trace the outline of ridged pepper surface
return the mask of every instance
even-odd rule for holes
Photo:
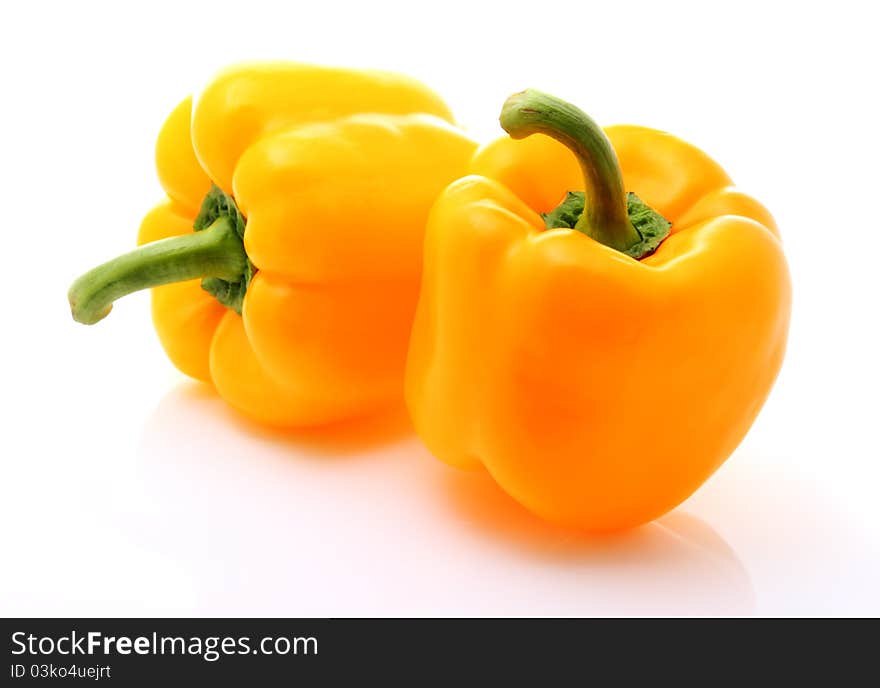
[[[485,467],[503,489],[539,516],[585,530],[610,531],[648,522],[681,503],[715,471],[741,441],[766,399],[784,358],[792,293],[786,261],[774,220],[760,203],[735,188],[723,169],[699,149],[669,134],[638,126],[613,126],[603,131],[579,109],[540,92],[526,91],[507,100],[500,122],[510,135],[480,148],[471,163],[470,174],[447,187],[433,207],[426,232],[423,285],[408,357],[407,402],[418,433],[437,457],[460,468]]]
[[[157,173],[168,197],[143,220],[138,239],[141,248],[96,268],[75,282],[69,293],[74,318],[89,325],[106,316],[114,299],[138,289],[153,287],[152,310],[155,327],[168,357],[185,374],[212,383],[227,402],[252,418],[277,427],[315,425],[364,414],[402,397],[405,356],[420,280],[423,231],[429,207],[441,188],[463,173],[476,145],[452,124],[451,112],[437,95],[415,80],[390,73],[280,63],[238,66],[220,73],[195,100],[187,98],[173,111],[160,132],[156,150]]]

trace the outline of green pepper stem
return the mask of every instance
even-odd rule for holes
[[[224,216],[219,218],[204,230],[149,243],[96,267],[76,280],[67,293],[73,317],[78,322],[91,325],[103,319],[111,310],[113,301],[125,295],[151,287],[198,278],[213,277],[231,281],[240,279],[247,268],[247,257],[230,219]]]
[[[515,140],[539,133],[552,137],[570,149],[577,158],[583,173],[585,185],[585,208],[574,228],[612,248],[625,252],[643,239],[630,221],[627,212],[627,202],[620,167],[612,145],[600,127],[585,113],[573,105],[551,95],[531,89],[513,95],[505,102],[500,117],[501,126]]]

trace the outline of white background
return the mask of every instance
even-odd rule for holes
[[[257,3],[4,3],[0,15],[0,162],[2,202],[2,432],[0,614],[9,615],[300,615],[880,614],[880,452],[877,441],[880,340],[878,336],[878,174],[877,37],[871,3],[613,3]],[[167,362],[151,329],[146,294],[127,298],[97,328],[72,323],[64,294],[77,273],[131,247],[141,216],[161,195],[152,164],[154,138],[168,110],[225,63],[253,58],[278,58],[396,69],[421,77],[444,95],[470,133],[483,140],[500,135],[496,115],[506,95],[531,85],[575,101],[602,123],[635,122],[669,130],[702,146],[775,213],[784,237],[793,275],[795,302],[788,357],[774,392],[749,436],[719,472],[683,506],[659,522],[617,538],[596,540],[556,530],[525,513],[479,475],[460,473],[432,459],[412,435],[403,413],[330,431],[270,434],[237,418],[205,388],[184,380]]]

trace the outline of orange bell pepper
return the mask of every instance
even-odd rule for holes
[[[463,173],[476,145],[451,123],[450,111],[437,95],[413,79],[385,73],[281,63],[235,67],[222,73],[193,101],[187,98],[170,115],[159,136],[156,153],[158,176],[169,197],[144,218],[139,237],[141,248],[94,269],[75,282],[69,294],[74,319],[91,325],[105,316],[116,297],[151,286],[154,325],[170,359],[184,374],[213,383],[225,401],[257,421],[278,426],[316,425],[363,414],[402,398],[404,366],[409,332],[417,300],[424,226],[430,205],[442,187]]]
[[[608,531],[644,524],[676,506],[696,490],[736,448],[757,415],[780,369],[786,344],[791,298],[788,269],[775,223],[763,205],[734,188],[724,169],[697,148],[668,134],[639,126],[613,126],[604,131],[579,109],[538,91],[513,95],[502,110],[501,123],[510,135],[487,145],[474,154],[469,175],[445,188],[431,211],[426,232],[422,290],[408,356],[407,401],[417,431],[436,456],[457,467],[485,467],[503,489],[529,509],[547,519],[588,531]]]

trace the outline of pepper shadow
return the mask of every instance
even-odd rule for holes
[[[615,536],[592,537],[550,525],[527,512],[498,488],[485,472],[461,472],[434,460],[398,415],[379,417],[303,433],[278,433],[242,420],[205,385],[185,383],[167,393],[147,423],[139,443],[136,481],[145,501],[124,527],[134,541],[171,559],[192,577],[196,612],[205,615],[340,616],[655,615],[752,614],[756,598],[749,577],[733,550],[709,524],[680,510],[648,526]]]
[[[332,458],[355,456],[363,452],[412,435],[413,429],[407,412],[402,403],[393,404],[368,415],[307,428],[277,428],[263,425],[238,412],[223,401],[212,387],[205,383],[186,379],[178,384],[164,399],[158,413],[174,413],[169,407],[187,407],[254,438]]]
[[[522,557],[535,558],[549,565],[578,567],[591,573],[584,578],[586,584],[607,585],[609,575],[616,578],[611,588],[627,591],[631,603],[620,606],[629,614],[698,614],[751,615],[756,609],[756,595],[748,572],[732,547],[714,528],[700,518],[679,508],[644,526],[616,533],[592,534],[548,522],[531,513],[503,491],[485,470],[466,471],[453,469],[445,472],[441,482],[449,510],[489,544],[502,546]]]
[[[673,511],[654,522],[640,527],[611,533],[590,533],[548,522],[533,514],[505,493],[484,469],[475,471],[451,470],[445,473],[443,487],[454,508],[473,526],[492,538],[504,540],[519,548],[561,556],[601,558],[606,556],[618,562],[621,556],[641,555],[642,548],[652,543],[654,530],[661,529],[676,534],[683,539],[697,543],[699,547],[729,561],[738,561],[733,550],[719,534],[701,519],[680,510]]]

